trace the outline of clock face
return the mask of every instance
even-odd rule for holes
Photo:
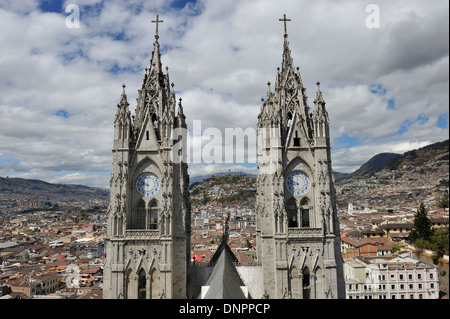
[[[154,196],[158,191],[160,187],[160,181],[158,177],[154,174],[152,173],[142,173],[137,179],[136,184],[136,188],[139,194],[146,197]]]
[[[298,171],[293,171],[288,177],[286,183],[289,193],[290,191],[293,195],[297,195],[300,196],[305,194],[309,191],[310,187],[310,182],[308,177],[305,173]]]

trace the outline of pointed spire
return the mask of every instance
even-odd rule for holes
[[[283,53],[282,72],[285,72],[288,68],[288,67],[292,66],[291,50],[289,48],[288,36],[287,31],[287,27],[286,22],[291,21],[291,19],[287,19],[285,14],[284,13],[284,18],[278,20],[284,22],[284,36]]]
[[[152,23],[156,23],[156,30],[154,46],[152,54],[150,69],[150,73],[156,69],[156,73],[160,73],[162,70],[160,52],[160,48],[158,40],[159,39],[158,30],[158,24],[162,22],[163,22],[163,20],[159,20],[159,16],[157,13],[156,20],[151,21]]]
[[[178,109],[178,114],[183,114],[182,99],[183,98],[179,98]]]
[[[117,105],[117,111],[116,113],[115,122],[126,123],[130,122],[129,121],[130,117],[129,107],[128,109],[129,104],[127,100],[127,96],[125,92],[125,88],[126,86],[124,83],[122,86],[122,91],[120,101]]]
[[[329,136],[329,117],[325,107],[325,102],[323,98],[322,93],[320,89],[320,82],[316,82],[318,89],[317,87],[316,97],[314,101],[315,108],[313,112],[312,119],[314,123],[314,134],[315,138],[323,138]],[[324,141],[320,142],[321,144]],[[318,145],[320,144],[315,144]]]
[[[188,127],[186,125],[185,117],[186,118],[183,112],[182,101],[182,100],[183,99],[179,98],[178,108],[177,117],[178,123],[178,127],[182,127],[184,128]]]
[[[160,46],[157,40],[155,40],[153,47],[152,57],[150,63],[150,67],[149,72],[150,74],[154,72],[155,71],[158,73],[162,72],[161,71],[161,63]]]
[[[319,80],[316,84],[317,86],[316,99],[315,97],[314,104],[316,105],[320,105],[324,107],[326,103],[325,102],[323,98],[322,93],[320,89],[320,83]]]
[[[129,104],[127,100],[127,95],[126,97],[125,89],[126,85],[124,83],[122,86],[122,91],[120,101],[117,105],[116,121],[117,120],[121,118],[123,119],[128,113],[128,108]]]
[[[123,89],[122,90],[121,99],[119,105],[124,105],[128,106],[130,104],[127,101],[127,97],[125,91],[125,86],[126,88],[125,82],[122,86]]]

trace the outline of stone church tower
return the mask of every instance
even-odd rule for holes
[[[146,299],[175,298],[187,298],[187,270],[190,254],[190,207],[188,191],[189,178],[186,163],[175,159],[183,151],[180,140],[173,133],[176,128],[186,128],[181,100],[177,103],[167,68],[165,74],[162,69],[158,37],[158,23],[162,22],[156,17],[156,33],[150,67],[146,68],[142,85],[138,93],[137,104],[135,114],[131,117],[124,84],[114,123],[113,167],[110,185],[110,203],[108,211],[108,227],[106,245],[106,262],[104,270],[104,298]]]
[[[310,112],[307,98],[298,67],[294,68],[286,30],[286,15],[279,21],[284,21],[285,29],[282,59],[282,64],[277,73],[273,92],[268,82],[267,99],[263,101],[257,124],[258,148],[257,205],[257,239],[258,259],[262,266],[265,296],[269,298],[321,299],[332,298],[345,298],[345,289],[343,275],[343,263],[340,253],[340,237],[330,152],[329,119],[324,100],[318,82],[313,113]]]

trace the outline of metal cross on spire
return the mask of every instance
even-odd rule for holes
[[[156,20],[153,20],[150,22],[155,23],[156,23],[156,31],[155,38],[157,39],[159,38],[158,33],[158,24],[164,22],[163,20],[159,20],[159,16],[157,13],[156,18]]]
[[[291,19],[287,19],[286,16],[286,14],[284,14],[284,18],[283,19],[279,19],[279,21],[283,21],[284,23],[284,35],[287,36],[287,26],[286,22],[291,21]]]

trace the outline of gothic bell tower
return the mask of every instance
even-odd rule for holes
[[[187,288],[187,269],[190,253],[190,206],[188,192],[189,177],[187,171],[187,164],[181,160],[175,160],[183,150],[180,141],[174,131],[187,128],[180,99],[177,105],[172,83],[169,80],[168,68],[163,72],[161,61],[158,31],[158,23],[162,22],[157,14],[155,39],[150,65],[145,71],[143,82],[138,94],[135,114],[131,117],[124,84],[114,122],[113,167],[110,184],[110,202],[108,212],[108,225],[106,244],[106,261],[104,271],[103,298],[114,299],[157,299],[186,298]]]
[[[264,276],[264,290],[267,297],[271,298],[318,299],[345,298],[345,288],[343,278],[343,263],[340,253],[340,236],[331,163],[329,129],[329,119],[318,81],[313,113],[309,110],[308,101],[298,67],[294,69],[285,22],[290,21],[285,14],[283,20],[285,29],[281,68],[277,71],[274,90],[268,82],[267,99],[263,98],[257,126],[258,152],[257,200],[256,204],[257,218],[257,239],[258,259],[261,263]]]

